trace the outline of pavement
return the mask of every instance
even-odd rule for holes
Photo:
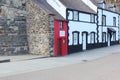
[[[20,74],[27,73],[35,71],[50,69],[61,67],[62,67],[75,64],[87,62],[91,61],[105,57],[109,55],[115,54],[119,54],[120,52],[120,45],[113,45],[115,46],[100,48],[84,51],[85,52],[80,52],[68,55],[68,56],[61,57],[57,57],[41,58],[35,58],[31,59],[23,60],[14,61],[6,63],[0,63],[0,77],[4,77],[16,75]]]
[[[37,59],[48,58],[50,56],[38,55],[26,54],[27,55],[22,55],[8,56],[0,56],[0,61],[1,63],[8,62],[22,61],[26,60]]]

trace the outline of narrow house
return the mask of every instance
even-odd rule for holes
[[[27,5],[27,11],[28,17],[27,15],[28,19],[27,17],[28,26],[27,24],[28,28],[27,29],[28,33],[29,37],[28,35],[29,50],[31,54],[36,54],[55,56],[60,56],[67,55],[68,52],[67,47],[68,40],[67,39],[67,22],[65,20],[64,16],[63,16],[59,13],[49,4],[50,2],[50,0],[30,0],[28,4]],[[57,6],[57,4],[59,3],[55,2],[56,8],[60,6]]]

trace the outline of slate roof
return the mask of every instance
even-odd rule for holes
[[[95,11],[94,11],[83,2],[80,0],[60,0],[61,4],[62,2],[64,6],[70,9],[72,9],[86,12],[91,13],[97,14],[96,13]],[[65,18],[64,18],[52,7],[48,4],[46,0],[31,0],[34,2],[42,8],[49,14],[54,14],[55,15],[54,18],[60,20],[65,20]]]
[[[81,0],[60,0],[61,2],[62,3],[68,8],[77,10],[87,12],[96,14],[97,13],[88,6]]]
[[[115,5],[109,2],[106,2],[106,6],[105,9],[109,11],[115,12],[120,14],[120,11],[116,11],[118,10],[114,11],[113,11],[109,8],[114,6]],[[104,1],[102,0],[91,0],[92,3],[98,7],[99,7],[98,4],[98,3],[102,3]]]
[[[104,1],[102,0],[90,0],[94,5],[98,6],[98,3],[102,3]]]
[[[54,18],[60,20],[65,20],[57,11],[46,2],[46,0],[31,0],[33,1],[42,8],[49,14],[55,15],[54,16]]]

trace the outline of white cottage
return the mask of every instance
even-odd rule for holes
[[[98,9],[98,15],[97,13],[98,17],[98,24],[97,22],[98,26],[98,32],[99,30],[98,34],[99,44],[102,46],[110,46],[116,44],[118,44],[119,34],[118,35],[119,31],[119,19],[120,21],[119,16],[119,12],[118,14],[115,10],[115,6],[114,5],[110,7],[106,7],[106,3],[104,2],[100,3],[99,2]]]
[[[67,7],[66,14],[66,19],[68,23],[68,53],[78,52],[84,50],[82,51],[89,49],[95,48],[97,44],[98,40],[97,39],[97,13],[94,11],[83,2],[84,1],[78,0],[74,1],[70,0],[59,0]],[[70,4],[72,5],[69,5]]]

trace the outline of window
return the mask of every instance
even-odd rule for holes
[[[95,32],[91,32],[90,39],[91,37],[91,43],[95,43]]]
[[[72,31],[73,37],[73,45],[78,45],[79,43],[79,32],[78,31],[74,31],[73,33]]]
[[[103,32],[102,35],[102,42],[105,43],[106,41],[106,32]]]
[[[74,14],[73,18],[74,16],[74,20],[78,20],[78,11],[74,11],[73,14]]]
[[[116,41],[116,32],[113,32],[113,41]]]
[[[73,18],[73,11],[68,10],[70,11],[67,12],[68,18],[68,20],[72,20]]]
[[[61,20],[59,23],[59,28],[62,29],[63,29],[63,22]]]
[[[102,15],[102,25],[105,26],[106,26],[106,16],[104,15]]]
[[[116,26],[116,17],[113,17],[113,26]]]
[[[91,14],[91,18],[90,22],[94,23],[95,21],[95,15],[93,14]]]

